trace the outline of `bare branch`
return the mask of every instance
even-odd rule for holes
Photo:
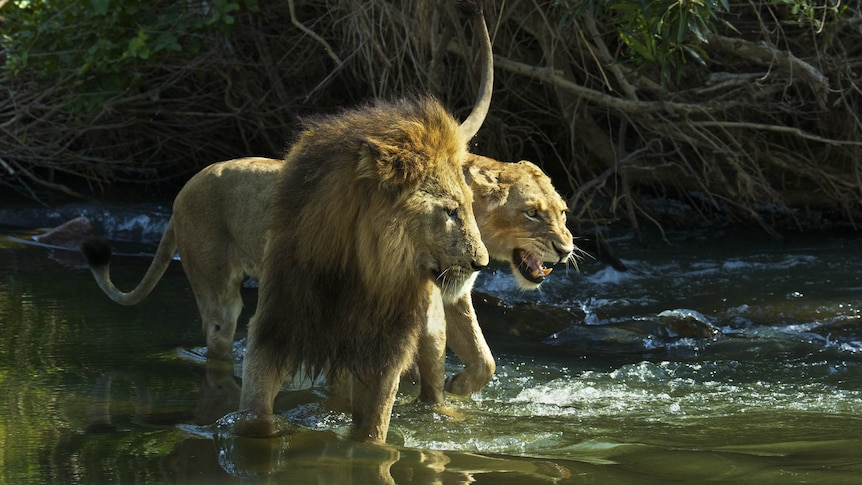
[[[825,106],[826,97],[829,91],[829,79],[812,65],[798,58],[789,52],[777,49],[763,42],[757,43],[739,38],[731,38],[715,34],[711,34],[707,36],[708,43],[706,47],[712,50],[723,51],[766,65],[772,65],[785,66],[791,73],[799,73],[800,77],[809,85],[817,98],[818,104]]]
[[[862,141],[842,140],[829,139],[820,136],[808,133],[798,128],[794,127],[764,124],[760,123],[744,122],[722,121],[692,121],[688,123],[694,127],[715,127],[760,130],[781,133],[788,133],[801,138],[829,145],[842,146],[853,146],[862,147]]]
[[[321,37],[298,20],[295,13],[295,9],[294,0],[288,0],[289,12],[292,24],[311,37],[316,41],[322,45],[327,53],[337,66],[341,66],[342,62],[338,55],[334,51],[328,42]]]

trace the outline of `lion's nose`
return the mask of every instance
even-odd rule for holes
[[[563,246],[558,246],[557,243],[553,243],[554,250],[555,250],[558,256],[558,263],[562,262],[568,258],[570,254],[574,251],[574,242]]]
[[[475,251],[472,258],[471,265],[474,271],[479,271],[487,267],[490,263],[490,257],[488,252],[484,245],[480,245]]]

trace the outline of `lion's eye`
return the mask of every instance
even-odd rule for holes
[[[528,209],[524,214],[526,218],[532,221],[536,222],[540,222],[541,220],[540,216],[538,215],[538,211],[535,209]]]
[[[450,218],[457,218],[458,216],[458,208],[456,207],[446,207],[445,210],[447,214]]]

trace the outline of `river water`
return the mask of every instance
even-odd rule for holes
[[[204,483],[429,484],[470,483],[516,484],[577,483],[860,483],[862,461],[862,236],[790,235],[781,243],[752,230],[722,228],[669,234],[667,242],[650,236],[641,244],[625,231],[611,232],[611,244],[628,269],[621,273],[597,261],[582,260],[580,270],[557,268],[539,293],[522,293],[504,267],[480,275],[474,300],[499,368],[490,385],[469,399],[452,398],[443,413],[413,403],[414,389],[405,382],[395,408],[388,446],[358,445],[344,438],[350,417],[327,403],[326,390],[309,382],[281,393],[277,409],[296,426],[288,436],[272,440],[245,440],[232,436],[224,416],[237,406],[244,327],[257,296],[254,287],[244,291],[247,303],[238,334],[236,365],[208,366],[193,298],[178,261],[144,304],[127,308],[113,303],[100,292],[75,252],[32,243],[34,231],[84,214],[115,242],[114,281],[128,289],[142,277],[169,214],[169,205],[67,205],[50,209],[3,204],[0,217],[0,484]],[[450,356],[450,372],[458,368],[458,360]]]

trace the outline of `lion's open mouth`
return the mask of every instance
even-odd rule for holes
[[[541,284],[547,275],[551,273],[552,268],[546,268],[542,260],[536,259],[530,252],[516,247],[513,251],[513,262],[523,277],[532,283]]]

